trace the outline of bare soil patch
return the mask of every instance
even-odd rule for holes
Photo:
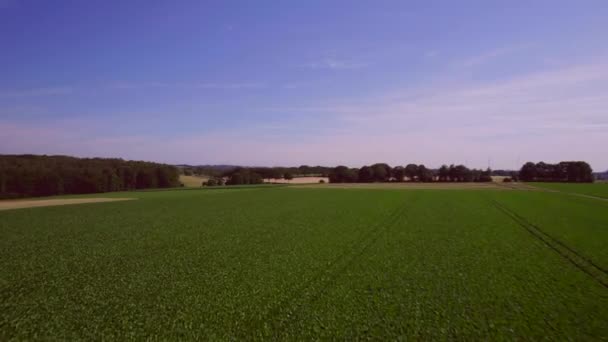
[[[53,199],[31,200],[6,200],[0,201],[0,210],[5,210],[25,208],[40,207],[50,206],[69,205],[75,204],[94,203],[109,202],[118,201],[133,200],[136,198],[73,198],[71,199]]]

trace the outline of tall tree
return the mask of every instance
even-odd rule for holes
[[[373,182],[374,180],[374,173],[371,167],[367,166],[363,166],[358,172],[358,182],[365,183]]]
[[[357,174],[352,170],[345,166],[336,166],[329,174],[329,179],[331,183],[349,183],[357,181]]]
[[[431,182],[433,179],[433,175],[431,171],[424,166],[426,165],[421,164],[417,166],[417,174],[416,176],[419,181],[424,182]]]
[[[403,182],[405,177],[405,169],[401,166],[397,166],[393,168],[392,173],[392,177],[398,182]]]
[[[405,168],[404,172],[406,177],[411,181],[415,181],[419,174],[418,166],[415,164],[408,164]]]
[[[385,182],[389,180],[391,175],[391,168],[388,164],[384,163],[376,163],[371,166],[371,167],[373,171],[374,181],[379,182]]]
[[[522,181],[534,181],[536,178],[538,173],[535,164],[531,162],[526,162],[522,167],[519,173],[519,176]]]
[[[444,164],[440,167],[438,172],[439,180],[440,181],[444,182],[447,181],[450,175],[448,166]]]
[[[288,181],[290,181],[294,178],[292,173],[290,172],[285,172],[283,176],[284,179]]]

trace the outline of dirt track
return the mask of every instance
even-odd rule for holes
[[[6,200],[0,201],[0,210],[5,210],[37,207],[52,206],[67,205],[89,203],[93,203],[108,202],[117,201],[134,200],[134,198],[75,198],[71,199],[54,199],[32,200]]]

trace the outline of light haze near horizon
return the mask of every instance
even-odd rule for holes
[[[608,168],[608,1],[512,1],[508,2],[468,1],[310,1],[304,2],[254,1],[62,1],[0,0],[0,154],[63,154],[87,157],[116,157],[181,164],[230,164],[263,166],[338,165],[359,166],[383,161],[395,166],[419,162],[431,167],[454,163],[480,168],[517,169],[526,161],[586,160],[598,172]]]

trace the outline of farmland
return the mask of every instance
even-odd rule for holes
[[[179,175],[179,180],[185,187],[189,187],[200,188],[203,182],[208,180],[208,177],[199,176],[195,176]]]
[[[329,186],[261,187],[113,193],[103,197],[135,198],[139,200],[1,211],[0,219],[0,339],[180,339],[380,339],[516,339],[584,340],[608,338],[608,202],[554,192],[512,190],[488,187],[473,189],[338,188]]]
[[[568,193],[572,193],[591,196],[604,198],[608,199],[608,183],[604,182],[599,182],[595,183],[534,183],[534,185],[540,188],[563,192]]]

